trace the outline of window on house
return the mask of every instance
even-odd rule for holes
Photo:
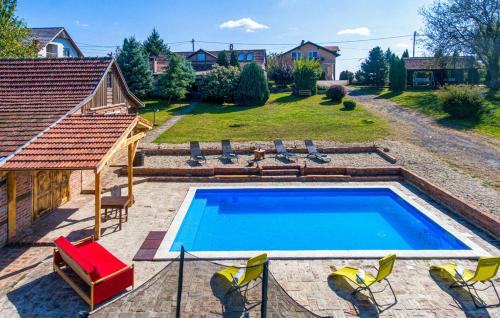
[[[320,56],[319,55],[318,51],[309,51],[308,54],[309,59],[316,59]]]
[[[198,53],[197,56],[197,61],[200,62],[205,62],[206,58],[206,57],[205,53]]]
[[[252,61],[253,59],[253,52],[249,52],[248,54],[247,52],[246,60],[248,61]]]
[[[63,48],[63,56],[66,57],[70,57],[70,52],[68,48]]]
[[[292,52],[292,59],[295,60],[300,59],[301,57],[301,52]]]
[[[242,52],[241,51],[238,55],[238,60],[240,61],[244,61],[245,59],[245,54]]]
[[[53,57],[58,57],[58,48],[56,44],[47,44],[46,49],[46,57],[52,58]]]

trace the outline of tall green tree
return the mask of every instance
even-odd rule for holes
[[[226,52],[224,51],[220,51],[218,54],[216,61],[216,62],[219,66],[228,67],[229,65],[229,64]]]
[[[230,65],[233,66],[240,68],[240,66],[238,58],[236,51],[232,50],[230,56]]]
[[[339,80],[347,80],[349,84],[351,84],[355,76],[355,74],[347,70],[344,70],[343,72],[342,70],[339,76]]]
[[[282,54],[272,53],[267,57],[267,74],[269,79],[274,81],[278,85],[284,87],[289,84],[293,83],[294,79],[293,72],[294,74],[294,63],[290,56]]]
[[[378,46],[369,51],[369,55],[367,59],[361,64],[361,70],[365,79],[365,83],[371,85],[384,86],[387,78],[388,68],[386,60],[384,53],[381,48]]]
[[[424,41],[428,49],[435,52],[439,50],[449,55],[456,51],[465,54],[470,54],[476,56],[486,67],[489,75],[487,85],[492,89],[497,91],[500,87],[499,73],[500,69],[500,2],[497,0],[449,0],[447,1],[435,0],[433,4],[429,7],[421,9],[420,13],[423,17],[425,22],[425,29],[426,37]]]
[[[270,93],[267,81],[263,69],[254,62],[244,65],[234,97],[236,103],[243,106],[257,106],[264,105],[267,100],[269,99]]]
[[[169,65],[166,67],[165,72],[161,76],[158,82],[158,91],[159,95],[171,101],[173,101],[185,98],[189,90],[195,79],[195,72],[190,62],[183,57],[175,54],[171,54]]]
[[[408,58],[409,57],[409,53],[408,49],[405,49],[405,50],[402,55],[402,58]]]
[[[117,53],[117,61],[129,88],[137,97],[144,98],[150,94],[153,86],[153,78],[148,56],[141,43],[134,38],[136,37],[131,37],[129,38],[125,38],[122,46]]]
[[[170,51],[168,47],[164,42],[156,28],[153,28],[153,29],[152,33],[151,33],[143,44],[145,50],[149,57],[157,57],[161,54],[168,55]]]
[[[391,91],[400,92],[406,89],[407,82],[406,69],[403,60],[396,56],[395,55],[391,62],[389,70],[389,86]]]
[[[27,27],[23,20],[15,15],[15,11],[17,4],[17,0],[0,0],[0,57],[16,58],[33,57],[37,56],[38,49],[34,39],[31,34],[31,30]]]

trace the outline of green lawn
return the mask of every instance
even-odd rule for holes
[[[155,109],[159,111],[156,114],[156,119],[155,121],[157,127],[162,124],[173,116],[177,112],[183,108],[188,106],[188,103],[178,103],[168,104],[167,101],[159,99],[144,100],[145,106],[144,108],[139,109],[139,114],[144,118],[152,122],[153,122]]]
[[[461,130],[464,129],[471,129],[476,132],[491,136],[500,139],[500,93],[492,94],[488,94],[485,90],[485,111],[479,119],[463,119],[461,120],[449,118],[443,111],[437,97],[437,90],[408,90],[402,93],[396,93],[388,91],[387,89],[379,90],[372,89],[371,92],[377,94],[381,98],[389,99],[397,103],[402,106],[418,110],[424,113],[440,119],[439,122],[446,126]]]
[[[259,107],[243,107],[232,104],[221,104],[198,103],[190,114],[186,115],[176,124],[157,138],[154,142],[161,143],[183,143],[191,140],[206,141],[218,141],[226,138],[235,141],[261,141],[279,138],[286,140],[301,140],[307,138],[318,140],[328,140],[346,142],[365,142],[383,138],[390,134],[389,124],[382,119],[375,116],[360,105],[353,111],[346,111],[341,104],[332,102],[326,99],[324,95],[320,95],[304,98],[293,96],[288,93],[272,94],[266,105]]]

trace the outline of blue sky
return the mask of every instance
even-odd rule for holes
[[[140,40],[144,40],[155,26],[166,42],[178,42],[187,41],[193,38],[198,41],[233,42],[267,44],[273,45],[235,45],[235,48],[264,48],[271,52],[285,51],[300,43],[302,39],[317,42],[334,42],[326,45],[338,45],[342,51],[337,63],[337,73],[344,69],[355,71],[359,66],[361,58],[366,57],[369,49],[377,45],[385,49],[389,47],[398,53],[411,48],[412,41],[411,36],[393,39],[352,43],[342,43],[342,41],[360,40],[412,34],[416,30],[421,30],[423,26],[418,11],[420,7],[430,4],[431,0],[413,1],[409,0],[391,1],[385,0],[327,1],[317,0],[219,1],[182,1],[158,0],[140,1],[123,0],[119,1],[101,0],[72,1],[68,0],[19,0],[17,13],[30,27],[64,26],[87,56],[104,55],[122,42],[124,37],[133,35]],[[196,48],[217,49],[228,48],[226,44],[217,44],[196,42]],[[191,43],[177,43],[171,45],[172,51],[191,50]],[[425,53],[417,46],[417,56]]]

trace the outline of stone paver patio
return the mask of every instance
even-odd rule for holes
[[[0,264],[0,317],[75,317],[79,311],[89,310],[87,306],[52,270],[50,246],[44,246],[60,235],[68,236],[73,241],[92,233],[94,221],[93,197],[82,195],[37,222],[25,240],[40,243],[37,247],[18,246],[2,248]],[[370,271],[368,266],[376,265],[376,260],[360,259],[353,260],[329,259],[325,260],[271,260],[270,269],[276,279],[291,296],[300,304],[320,315],[337,317],[364,316],[378,316],[372,303],[363,293],[354,298],[350,294],[352,287],[342,280],[327,279],[332,266],[361,266]],[[500,307],[476,310],[466,292],[459,289],[447,290],[447,282],[428,272],[430,264],[442,264],[451,260],[398,260],[391,281],[399,301],[379,316],[413,317],[417,316],[434,317],[500,317]],[[214,184],[166,183],[145,183],[135,186],[136,204],[129,210],[129,221],[117,232],[114,221],[103,222],[104,233],[100,242],[118,257],[127,263],[131,263],[132,259],[149,232],[153,230],[166,230],[173,218],[190,186],[209,186]],[[438,207],[443,214],[442,219],[492,254],[499,254],[498,248],[488,243],[489,238],[478,230],[464,226],[464,220],[452,217],[444,210]],[[136,287],[145,282],[165,266],[167,262],[135,262]],[[386,290],[375,295],[382,305],[392,302],[392,294]],[[480,294],[487,303],[494,305],[497,301],[494,291],[490,289]],[[417,197],[418,202],[426,207],[436,209],[435,205],[422,197]],[[465,260],[455,260],[465,266],[473,268],[476,262]],[[338,185],[343,183],[321,183],[321,185]],[[273,183],[273,185],[289,185],[290,183]],[[497,277],[495,285],[499,286],[500,281]],[[241,262],[222,261],[228,264]],[[384,288],[377,286],[375,290]]]

